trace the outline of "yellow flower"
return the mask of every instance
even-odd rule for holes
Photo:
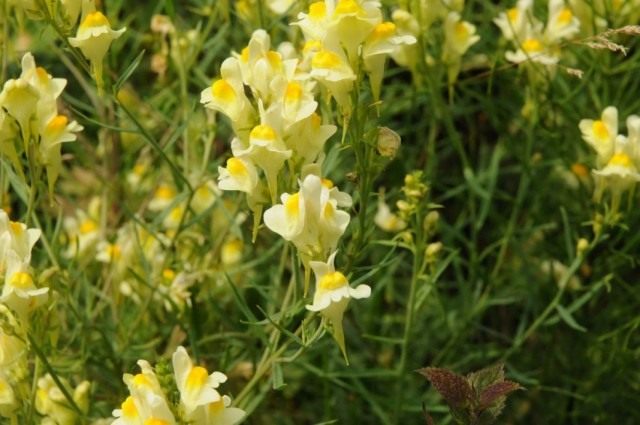
[[[397,33],[397,29],[395,24],[391,22],[382,22],[375,26],[364,43],[362,56],[364,60],[365,69],[369,74],[373,94],[375,100],[379,99],[381,83],[382,81],[386,56],[392,54],[403,46],[413,45],[418,40],[412,35],[406,34],[402,35]]]
[[[194,366],[184,347],[179,346],[173,354],[172,361],[176,382],[180,395],[180,402],[185,411],[189,415],[198,407],[219,401],[221,396],[216,389],[222,383],[226,382],[227,378],[222,372],[214,372],[210,374],[204,367],[198,366]]]
[[[549,10],[548,15],[548,19],[544,34],[545,39],[549,42],[557,42],[571,37],[579,32],[580,28],[580,21],[567,6],[563,0],[550,0],[548,6]]]
[[[6,260],[7,265],[4,277],[4,284],[0,301],[16,312],[20,319],[25,320],[28,318],[28,314],[36,308],[47,301],[49,288],[37,288],[28,264],[23,262],[13,251],[9,251]]]
[[[314,54],[311,63],[311,76],[325,86],[332,96],[334,97],[344,113],[347,114],[351,111],[351,102],[350,95],[356,76],[343,54],[326,49],[322,49]]]
[[[14,412],[20,405],[17,400],[12,386],[7,377],[5,377],[3,372],[0,372],[0,416],[7,418],[12,416]]]
[[[243,82],[241,78],[240,67],[236,58],[228,58],[221,64],[221,78],[214,81],[211,86],[205,89],[201,93],[201,98],[200,102],[207,108],[221,112],[227,116],[231,121],[235,129],[247,125],[247,124],[254,112],[249,101],[244,94]]]
[[[231,399],[224,394],[220,400],[198,407],[188,418],[195,425],[208,425],[212,424],[221,425],[235,425],[242,421],[246,415],[245,411],[235,407],[231,407]]]
[[[68,40],[71,45],[80,49],[84,56],[90,61],[98,87],[102,87],[102,62],[112,42],[123,34],[127,28],[113,30],[106,16],[99,11],[95,11],[95,6],[91,3],[87,3],[88,5],[83,12],[82,22],[79,26],[75,37],[70,37]]]
[[[341,272],[335,270],[334,262],[337,252],[333,252],[329,257],[326,263],[317,261],[310,262],[311,268],[313,269],[316,281],[316,290],[312,304],[305,306],[308,310],[321,313],[331,324],[333,328],[333,335],[341,350],[346,361],[347,357],[342,324],[343,316],[346,309],[351,298],[359,299],[368,298],[371,293],[371,288],[367,285],[361,284],[355,288],[351,288],[347,279]]]
[[[397,214],[392,213],[389,207],[384,200],[383,194],[381,195],[378,201],[378,205],[376,214],[374,217],[374,223],[383,230],[387,232],[398,232],[406,228],[406,222],[396,215]]]
[[[522,40],[529,28],[532,21],[535,27],[539,27],[541,24],[536,21],[531,12],[533,4],[533,0],[519,0],[516,6],[507,10],[494,19],[494,23],[500,28],[505,39],[510,40]]]
[[[613,106],[606,107],[598,120],[586,119],[581,120],[579,124],[583,140],[589,144],[598,154],[597,162],[599,166],[606,164],[609,160],[614,151],[615,140],[618,135],[618,110]]]
[[[292,152],[284,143],[281,137],[281,132],[269,123],[265,122],[252,128],[249,135],[249,143],[247,147],[239,138],[233,138],[231,146],[234,157],[247,158],[263,170],[272,200],[275,201],[278,192],[277,187],[277,180],[278,174],[284,165],[285,161],[291,157]]]
[[[273,206],[264,212],[264,222],[268,228],[294,244],[301,253],[311,258],[325,258],[328,253],[335,250],[338,241],[346,229],[350,220],[350,214],[337,208],[351,206],[351,199],[348,194],[341,192],[328,181],[309,173],[301,183],[300,191],[293,194],[284,193],[281,197],[282,203]]]
[[[38,389],[36,393],[36,409],[41,415],[46,416],[42,423],[54,423],[60,425],[73,425],[77,423],[79,419],[77,412],[70,407],[66,398],[50,374],[47,374],[38,380]],[[72,392],[68,383],[63,378],[62,383],[68,391],[72,393],[73,400],[85,414],[88,410],[88,392],[90,388],[90,383],[86,381],[81,382]]]

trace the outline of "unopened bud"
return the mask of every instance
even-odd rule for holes
[[[425,251],[425,256],[426,260],[430,262],[434,261],[439,253],[442,249],[443,245],[441,242],[433,242],[435,243],[430,243],[427,247]]]
[[[593,231],[596,237],[600,235],[602,231],[603,226],[604,218],[600,213],[596,214],[593,220]]]
[[[241,260],[243,252],[243,244],[241,240],[236,239],[232,239],[224,243],[221,252],[221,259],[223,264],[228,265],[232,265],[236,264]]]
[[[164,35],[174,32],[174,27],[169,16],[157,14],[152,16],[151,23],[151,31],[157,33]]]
[[[399,234],[399,235],[403,242],[404,242],[408,245],[412,245],[413,243],[413,237],[410,231],[404,231]]]
[[[439,220],[440,214],[436,211],[432,211],[428,213],[424,219],[423,223],[423,227],[426,232],[429,233],[435,230],[437,226]]]
[[[403,212],[409,212],[412,208],[412,206],[407,202],[403,200],[400,200],[396,202],[396,205],[399,210]]]
[[[395,157],[399,148],[401,144],[401,139],[399,135],[394,131],[387,127],[379,127],[378,132],[377,145],[377,149],[379,154],[384,157],[391,158]]]
[[[577,254],[580,256],[584,255],[585,251],[587,250],[589,246],[589,242],[584,238],[580,238],[577,243],[576,247],[577,251]]]

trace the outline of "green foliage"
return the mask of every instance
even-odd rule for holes
[[[101,1],[114,28],[128,27],[105,58],[104,93],[97,92],[85,58],[66,41],[72,31],[61,15],[40,15],[38,21],[20,12],[9,14],[10,0],[0,0],[1,82],[19,75],[24,42],[51,75],[68,79],[61,104],[84,128],[77,141],[62,146],[63,166],[52,198],[41,167],[30,168],[28,150],[22,158],[0,148],[0,204],[13,218],[43,231],[30,263],[40,286],[50,287],[49,303],[36,312],[27,340],[33,353],[18,423],[28,425],[42,420],[34,405],[39,377],[50,372],[81,424],[109,417],[127,395],[122,373],[137,373],[138,358],[162,365],[156,369],[174,400],[180,399],[168,368],[168,358],[178,345],[187,345],[197,363],[229,375],[223,392],[249,414],[246,424],[356,423],[419,423],[423,404],[436,423],[640,424],[640,319],[638,190],[624,192],[618,209],[609,191],[599,203],[593,199],[596,154],[581,138],[579,121],[597,118],[606,106],[617,106],[621,119],[640,112],[640,36],[632,29],[579,35],[562,45],[562,60],[553,69],[532,61],[517,66],[503,59],[509,47],[491,20],[513,3],[468,0],[461,17],[477,26],[480,41],[464,57],[485,54],[480,67],[463,67],[454,85],[442,59],[444,24],[438,21],[418,37],[415,69],[410,70],[388,61],[380,102],[374,102],[367,80],[360,80],[352,97],[355,108],[348,122],[326,96],[319,103],[319,113],[340,128],[326,145],[323,172],[354,198],[350,224],[341,242],[337,264],[354,287],[363,282],[372,287],[371,298],[350,304],[342,322],[350,359],[347,366],[325,320],[305,310],[313,295],[305,295],[305,264],[293,246],[263,226],[255,227],[245,198],[233,192],[216,193],[215,202],[197,212],[192,201],[202,185],[217,178],[219,168],[230,155],[231,125],[220,113],[216,118],[200,105],[200,92],[218,77],[223,60],[244,47],[259,24],[268,30],[274,46],[289,40],[297,47],[304,41],[296,28],[288,25],[310,2],[296,2],[287,16],[270,13],[263,0],[244,2],[203,0],[147,2]],[[100,228],[100,241],[114,243],[125,227],[132,236],[130,252],[141,264],[116,271],[118,259],[96,262],[97,248],[82,256],[64,218],[78,217],[78,210],[89,215]],[[379,193],[407,224],[405,231],[385,232],[374,224]],[[183,305],[176,302],[162,277],[165,269],[194,279]],[[380,126],[396,131],[403,140],[395,157],[381,157],[375,145]],[[171,205],[155,211],[148,208],[160,183],[176,189]],[[69,391],[85,379],[91,382],[90,406],[84,413]],[[167,14],[176,31],[170,37],[148,30],[154,14]],[[241,241],[241,261],[224,263],[222,259],[230,241]],[[414,11],[420,1],[382,1],[386,18],[399,6]],[[171,233],[163,227],[173,208],[188,204]],[[165,254],[158,265],[143,254],[153,243]],[[412,371],[429,363],[448,367],[420,369],[433,388]],[[475,370],[492,363],[497,365],[462,377],[448,370]],[[536,1],[536,15],[545,16],[546,2]],[[251,3],[247,17],[235,3]],[[637,23],[609,20],[612,27]],[[132,185],[138,165],[146,169]],[[293,192],[297,182],[292,177],[285,186]]]

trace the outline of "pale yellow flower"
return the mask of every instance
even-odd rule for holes
[[[31,257],[31,252],[33,247],[40,237],[41,231],[35,228],[29,229],[25,224],[11,221],[5,211],[0,208],[0,274],[6,269],[6,257],[10,252],[14,253],[16,258],[23,262],[29,264]]]
[[[61,3],[71,26],[74,26],[76,23],[80,14],[82,4],[82,0],[61,0]]]
[[[84,56],[90,61],[98,87],[102,88],[102,62],[112,42],[123,34],[127,28],[113,30],[106,16],[99,11],[95,11],[95,7],[92,3],[88,3],[89,5],[83,12],[82,22],[79,26],[75,37],[70,37],[68,40],[71,45],[80,49]]]
[[[314,273],[316,281],[316,290],[312,304],[305,306],[308,310],[321,313],[331,324],[333,328],[333,335],[345,357],[347,359],[342,322],[344,313],[351,298],[359,299],[368,298],[371,293],[371,288],[367,285],[361,284],[355,288],[351,288],[347,279],[341,272],[335,270],[334,263],[335,257],[337,252],[333,252],[329,257],[326,263],[317,261],[309,262]]]
[[[580,21],[573,13],[571,9],[567,6],[564,0],[550,0],[548,4],[548,20],[545,28],[544,35],[545,40],[549,42],[557,42],[571,37],[578,33],[580,29]]]
[[[240,262],[242,258],[243,252],[243,242],[239,239],[230,239],[224,243],[221,249],[221,260],[224,265],[234,265]]]
[[[204,104],[206,108],[212,109],[224,113],[231,121],[235,128],[241,127],[247,124],[255,113],[249,101],[245,95],[241,75],[238,59],[234,58],[227,58],[221,66],[221,78],[214,81],[211,86],[202,91],[200,102]]]
[[[278,192],[277,187],[277,180],[278,174],[284,165],[285,161],[291,157],[292,152],[284,143],[281,137],[281,133],[268,123],[264,122],[256,126],[250,131],[248,145],[244,143],[238,138],[233,139],[231,145],[232,151],[235,157],[248,158],[255,164],[262,169],[265,175],[272,200],[275,200]]]
[[[392,213],[389,207],[384,200],[382,194],[379,198],[378,202],[376,215],[374,217],[374,223],[383,230],[387,232],[398,232],[404,230],[406,227],[406,222],[396,215],[397,214]]]
[[[420,34],[420,27],[417,20],[412,14],[405,10],[401,9],[395,9],[392,14],[392,20],[396,26],[397,35],[410,35],[416,37]],[[395,49],[390,54],[394,61],[400,65],[407,67],[413,70],[418,58],[418,49],[417,44],[401,44]]]
[[[525,35],[516,44],[517,51],[507,51],[505,55],[508,61],[518,64],[529,61],[537,62],[546,65],[554,65],[559,61],[558,52],[553,49],[550,45],[546,44],[541,33],[531,30],[523,34]]]
[[[172,360],[176,383],[180,394],[180,401],[187,414],[190,414],[200,406],[204,406],[221,400],[221,396],[216,389],[222,383],[226,382],[227,376],[220,372],[214,372],[210,374],[204,367],[198,366],[194,366],[185,348],[180,346],[176,350],[173,355]]]
[[[295,158],[303,164],[310,164],[317,160],[321,155],[326,142],[337,130],[336,126],[329,124],[322,124],[322,118],[315,112],[303,120],[299,121],[290,127],[288,131],[289,135],[285,140],[286,145],[290,147],[295,153]]]
[[[295,71],[297,63],[297,59],[290,59],[284,60],[281,54],[275,50],[271,50],[270,38],[266,31],[259,29],[253,33],[248,44],[237,57],[243,83],[251,88],[255,96],[260,98],[264,103],[271,103],[274,94],[271,89],[272,82],[279,77],[283,77],[287,80],[291,80]]]
[[[335,98],[343,113],[348,114],[351,110],[351,102],[350,95],[356,76],[348,62],[345,56],[341,53],[323,49],[314,54],[311,61],[311,70],[310,75],[326,87],[330,94]]]
[[[334,187],[332,182],[311,174],[306,176],[300,184],[300,191],[293,194],[284,193],[281,197],[281,204],[276,204],[264,212],[264,222],[268,228],[294,244],[302,254],[310,258],[323,258],[335,249],[350,220],[350,214],[337,208],[342,207],[348,207],[352,204],[350,196]]]
[[[613,106],[606,107],[598,120],[586,119],[581,120],[579,124],[583,140],[589,144],[597,153],[598,157],[597,161],[598,165],[602,165],[609,161],[610,158],[613,154],[615,141],[618,135],[618,110]]]
[[[492,21],[500,28],[505,39],[510,40],[523,40],[527,32],[531,32],[531,30],[541,30],[542,24],[532,16],[532,12],[533,0],[519,0],[515,6],[502,13]]]
[[[245,411],[235,407],[231,407],[231,399],[224,394],[220,400],[198,407],[189,418],[194,425],[209,425],[213,424],[218,425],[235,425],[242,421],[246,415]]]
[[[241,191],[251,195],[255,193],[258,187],[258,176],[256,168],[252,162],[248,159],[232,157],[226,161],[226,167],[218,167],[219,179],[218,187],[222,190],[233,191]]]
[[[177,192],[173,186],[167,183],[160,183],[156,189],[150,202],[148,206],[149,210],[154,211],[160,211],[164,210],[170,206],[174,203],[177,196]]]
[[[13,251],[9,251],[6,260],[7,266],[4,278],[4,284],[0,301],[12,309],[21,319],[26,320],[29,313],[39,306],[45,303],[48,297],[49,287],[37,288],[35,284],[32,272],[30,271],[28,263],[24,263]]]
[[[338,0],[336,1],[327,1],[327,13],[331,14],[331,19],[328,24],[327,28],[327,32],[323,41],[328,48],[335,51],[346,51],[349,61],[353,64],[357,62],[358,56],[358,48],[367,38],[378,24],[382,23],[382,15],[379,1],[365,0]],[[330,7],[333,2],[336,7]]]
[[[70,405],[62,391],[53,379],[50,374],[46,375],[38,379],[38,388],[36,394],[36,411],[45,417],[42,422],[59,425],[74,425],[78,422],[79,418],[78,414]],[[88,409],[88,392],[91,384],[87,381],[83,381],[73,391],[67,381],[62,378],[61,382],[65,386],[67,391],[72,394],[73,399],[77,406],[81,408],[85,414]]]
[[[0,371],[0,416],[7,418],[11,417],[20,404],[16,398],[12,385],[9,381],[4,375],[4,373]]]
[[[364,61],[365,69],[369,74],[373,94],[375,101],[379,99],[386,57],[402,47],[415,44],[417,40],[413,35],[402,35],[397,32],[396,25],[392,22],[381,22],[374,27],[365,41],[363,48],[362,54]]]
[[[76,256],[84,257],[94,250],[102,234],[98,220],[94,217],[82,210],[78,210],[75,217],[66,217],[63,222],[63,226],[68,236],[68,240],[67,247],[64,254],[68,259]]]

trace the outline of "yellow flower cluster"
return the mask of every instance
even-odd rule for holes
[[[401,49],[403,46],[415,44],[417,39],[412,35],[399,32],[395,22],[383,21],[379,2],[368,0],[327,0],[311,3],[307,13],[300,13],[295,24],[302,30],[306,41],[303,51],[302,67],[334,97],[344,115],[349,115],[352,109],[350,93],[356,80],[361,72],[360,63],[364,64],[364,71],[368,74],[374,98],[378,101],[385,65],[386,57]]]
[[[40,237],[40,230],[27,228],[25,224],[9,220],[4,210],[0,209],[0,283],[2,287],[0,298],[0,416],[11,417],[13,413],[23,402],[22,397],[16,394],[19,387],[27,377],[28,357],[28,346],[25,341],[31,315],[35,309],[47,301],[49,288],[45,287],[38,288],[30,265],[32,248]]]
[[[324,273],[317,272],[323,267],[337,274],[333,265],[338,244],[350,221],[350,215],[340,208],[350,208],[352,199],[321,174],[324,145],[337,129],[334,125],[323,124],[318,111],[317,94],[324,93],[335,99],[340,113],[348,120],[353,108],[352,90],[368,74],[374,99],[378,100],[387,55],[402,56],[403,48],[417,43],[405,24],[399,29],[396,23],[383,20],[379,2],[368,0],[327,1],[312,2],[292,25],[299,27],[306,40],[300,53],[289,43],[283,43],[273,51],[269,35],[263,30],[255,31],[246,47],[223,62],[219,77],[201,93],[201,104],[229,117],[235,136],[231,143],[232,156],[220,170],[218,187],[223,191],[243,191],[254,216],[254,238],[264,209],[264,223],[271,230],[294,244],[305,267],[305,295],[311,268],[316,272],[316,292],[310,310],[319,311],[334,326],[334,336],[344,353],[344,339],[342,335],[342,317],[350,298],[365,298],[371,291],[366,285],[351,289],[345,276],[330,285],[324,285]],[[446,58],[459,66],[459,59],[478,38],[472,25],[461,21],[458,14],[449,15],[450,32]],[[391,140],[383,140],[379,147],[385,156],[393,156],[400,142],[396,134]],[[296,181],[300,190],[283,192],[282,187],[292,187]]]
[[[500,14],[493,22],[501,29],[505,39],[509,40],[514,46],[516,50],[507,52],[506,57],[510,62],[517,63],[532,61],[547,65],[554,65],[560,60],[560,46],[562,42],[574,36],[580,29],[580,22],[569,7],[565,4],[564,0],[548,0],[548,16],[546,25],[535,17],[533,13],[533,0],[519,0],[515,6]]]
[[[75,121],[70,121],[66,115],[59,113],[57,101],[66,84],[66,79],[54,78],[42,67],[37,67],[33,55],[27,52],[22,59],[22,73],[18,78],[6,81],[0,94],[0,154],[9,160],[18,174],[24,178],[21,157],[26,156],[31,164],[46,168],[50,193],[52,190],[61,170],[61,144],[76,140],[76,133],[84,129]],[[34,169],[32,174],[38,174]]]
[[[581,26],[581,30],[584,35],[592,35],[607,30],[607,29],[636,24],[640,21],[640,0],[568,0],[568,3],[580,20]]]
[[[608,106],[602,113],[600,119],[582,119],[579,124],[583,140],[587,143],[596,151],[597,157],[596,161],[597,169],[593,171],[596,181],[595,199],[599,202],[605,189],[612,193],[612,210],[617,212],[622,193],[632,188],[640,179],[640,116],[634,115],[630,116],[626,119],[628,135],[619,134],[618,123],[618,110],[613,106]]]
[[[168,397],[168,390],[161,383],[166,383],[166,376],[159,376],[158,368],[154,369],[146,360],[139,360],[140,373],[135,375],[125,374],[123,379],[129,390],[130,394],[121,405],[120,409],[114,409],[113,416],[117,418],[111,424],[116,425],[174,425],[187,422],[194,425],[233,425],[241,421],[245,415],[245,411],[231,406],[231,398],[216,391],[218,387],[228,379],[222,372],[209,373],[204,367],[194,365],[187,352],[183,347],[178,347],[172,357],[173,373],[168,377],[175,385],[179,394],[178,406],[172,405],[172,398]]]

